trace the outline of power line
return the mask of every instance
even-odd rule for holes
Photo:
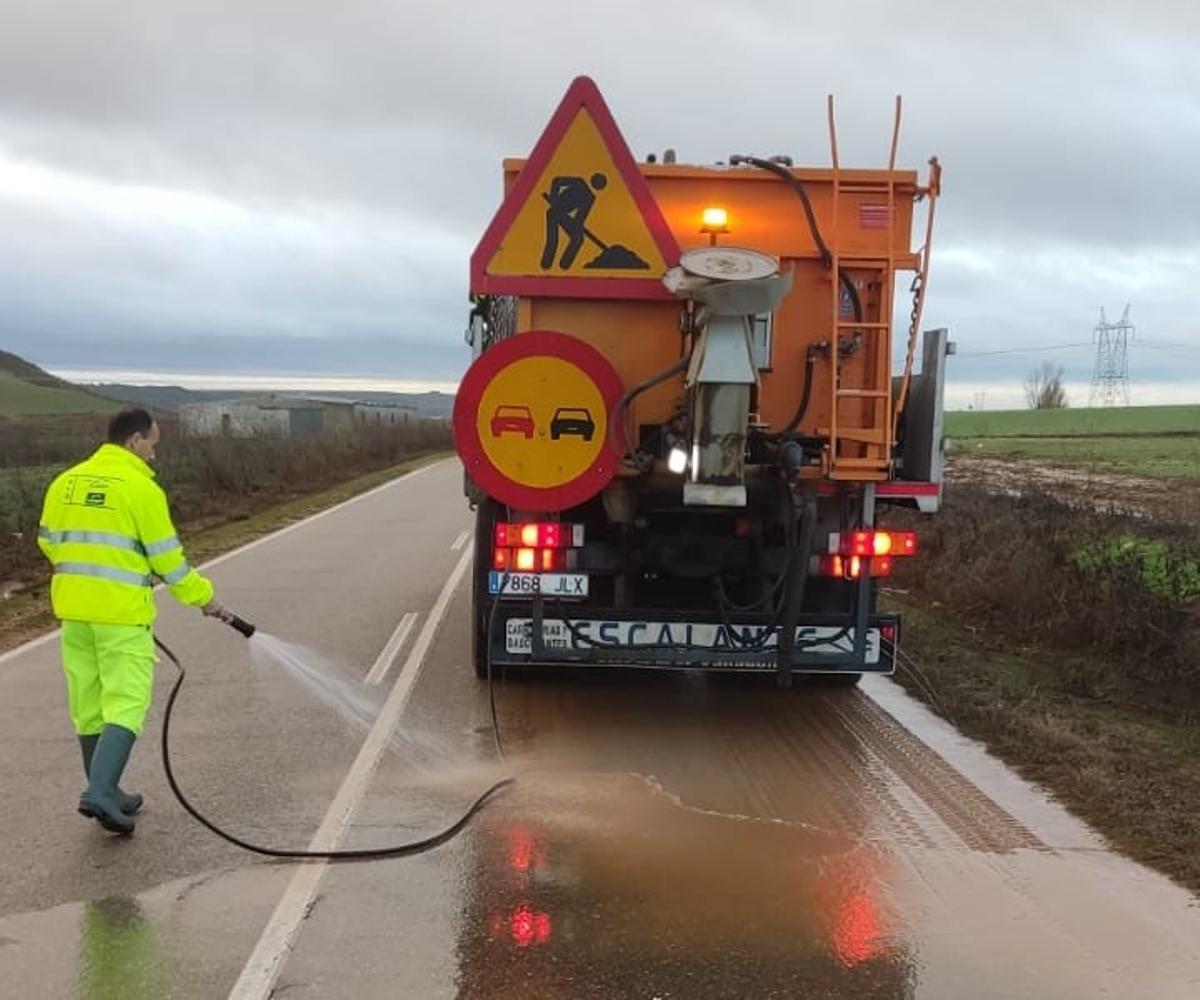
[[[959,358],[967,358],[1003,355],[1035,353],[1095,346],[1095,341],[1088,341],[1038,347],[1003,349],[994,351],[972,352],[957,352],[955,356]],[[1154,350],[1177,350],[1200,351],[1200,343],[1191,344],[1161,341],[1156,342],[1138,341],[1143,348]]]
[[[1172,342],[1151,342],[1141,341],[1141,347],[1153,350],[1200,350],[1200,344],[1187,344]]]
[[[1092,347],[1094,342],[1089,341],[1029,348],[1015,348],[981,352],[957,353],[956,356],[961,358],[990,356],[1012,354],[1020,354],[1041,352],[1080,347]]]

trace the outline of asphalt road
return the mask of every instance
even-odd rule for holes
[[[0,995],[18,997],[875,997],[1200,997],[1200,900],[1107,849],[1097,836],[881,678],[856,691],[776,690],[769,679],[607,672],[510,679],[498,695],[508,761],[496,762],[485,692],[468,665],[466,576],[470,522],[454,462],[430,468],[222,559],[210,569],[222,600],[275,636],[309,647],[364,684],[380,708],[370,728],[348,724],[270,663],[255,663],[240,636],[160,597],[159,635],[181,654],[190,671],[173,730],[179,780],[205,811],[246,838],[284,846],[375,846],[419,837],[446,824],[490,780],[514,773],[518,784],[488,807],[459,839],[417,858],[338,865],[269,862],[232,848],[191,822],[168,793],[155,747],[172,667],[160,664],[157,704],[126,780],[149,799],[133,839],[111,838],[73,811],[83,780],[52,640],[0,657],[0,816]]]

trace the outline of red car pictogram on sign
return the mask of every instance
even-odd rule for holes
[[[520,405],[500,405],[496,409],[490,421],[490,429],[493,437],[498,438],[509,432],[519,433],[527,439],[532,439],[536,429],[534,419],[528,406]]]

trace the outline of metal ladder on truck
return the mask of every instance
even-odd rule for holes
[[[900,101],[898,97],[886,180],[844,180],[840,168],[833,98],[827,99],[832,166],[832,207],[831,272],[830,409],[829,426],[817,432],[828,440],[827,473],[833,480],[883,480],[890,476],[895,431],[892,418],[891,325],[895,267],[894,255],[896,186],[894,171],[900,121]],[[870,207],[878,219],[880,206],[886,233],[886,251],[842,253],[842,195],[868,195],[880,201],[860,202],[860,212]],[[878,303],[874,320],[845,315],[843,295],[852,298],[874,287]],[[842,370],[851,353],[862,355],[861,378],[856,385],[846,384]],[[848,292],[842,278],[856,284],[856,293]],[[856,402],[852,416],[844,413],[851,401]],[[858,337],[862,342],[850,347]]]

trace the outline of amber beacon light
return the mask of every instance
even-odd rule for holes
[[[701,217],[701,226],[700,231],[709,235],[711,243],[715,246],[718,234],[729,233],[728,216],[727,210],[723,207],[711,206],[703,209]]]

